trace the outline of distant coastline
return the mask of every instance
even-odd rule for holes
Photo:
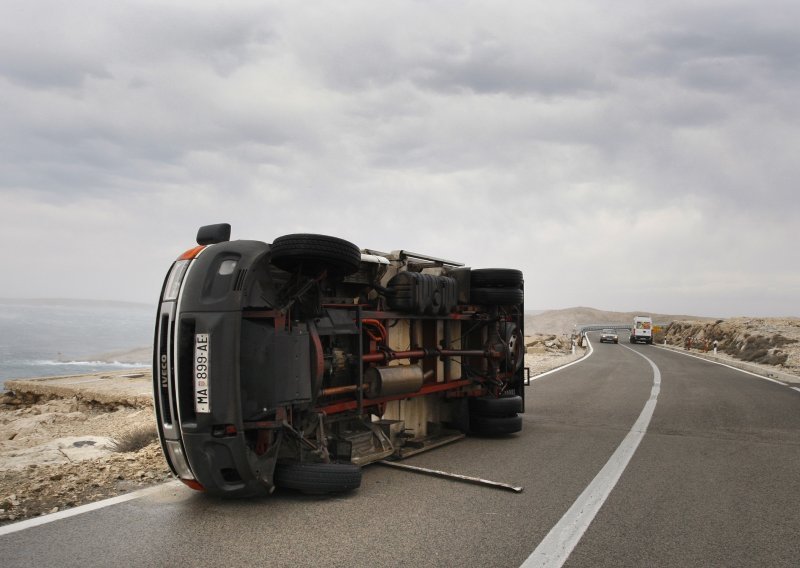
[[[4,303],[18,305],[27,305],[44,306],[48,305],[84,307],[89,306],[123,307],[147,309],[155,309],[156,301],[151,304],[140,302],[113,300],[72,299],[70,298],[12,298],[0,297],[0,303]]]
[[[152,363],[152,340],[155,321],[155,305],[134,302],[56,298],[0,298],[0,386],[8,379],[69,375],[149,367]]]
[[[152,363],[152,346],[135,348],[130,350],[122,350],[103,353],[89,358],[89,360],[108,364],[118,364],[148,366]]]

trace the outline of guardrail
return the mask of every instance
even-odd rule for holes
[[[600,331],[606,329],[612,329],[616,331],[624,330],[631,331],[632,327],[630,324],[585,324],[587,325],[575,326],[581,333],[585,333],[591,331]]]

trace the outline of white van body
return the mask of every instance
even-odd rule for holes
[[[648,316],[635,316],[633,322],[630,338],[630,343],[637,343],[642,342],[648,344],[652,344],[652,318]]]

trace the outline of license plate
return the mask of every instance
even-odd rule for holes
[[[210,413],[209,385],[209,334],[205,334],[197,333],[195,343],[194,368],[195,411],[198,413]]]

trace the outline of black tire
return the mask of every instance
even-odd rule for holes
[[[523,275],[522,271],[516,269],[502,268],[492,268],[490,269],[472,269],[470,275],[471,287],[478,288],[498,287],[507,288],[520,288],[523,283]]]
[[[470,300],[472,304],[493,305],[513,305],[522,304],[524,297],[523,289],[515,288],[472,288],[470,292]]]
[[[272,242],[271,253],[272,262],[280,268],[289,272],[299,272],[312,278],[327,270],[330,276],[337,277],[346,276],[355,272],[360,268],[361,254],[357,246],[350,242],[336,237],[310,234],[291,234],[279,237]]]
[[[469,409],[471,415],[486,417],[506,417],[515,415],[523,410],[523,400],[521,396],[513,394],[506,394],[498,398],[492,396],[469,398]]]
[[[288,464],[277,464],[274,473],[274,483],[278,487],[296,490],[306,494],[317,495],[346,492],[360,487],[362,476],[362,471],[357,465],[332,463],[292,463]]]
[[[522,418],[517,415],[501,417],[491,417],[472,415],[470,417],[470,428],[473,433],[480,435],[498,435],[515,433],[521,431],[522,427]]]

